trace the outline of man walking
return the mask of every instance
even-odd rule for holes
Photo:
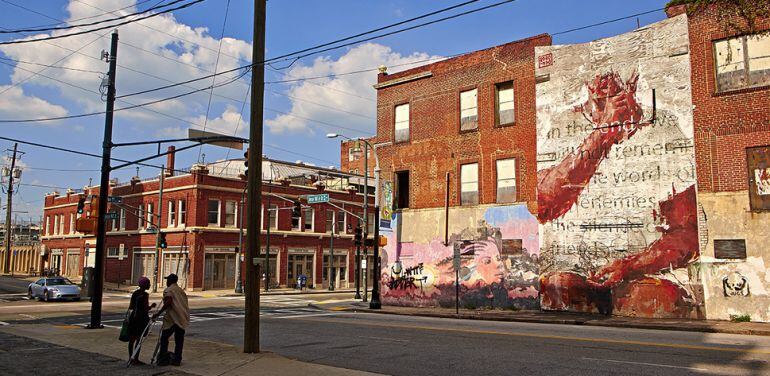
[[[178,280],[178,276],[172,273],[165,277],[167,286],[163,293],[163,305],[153,318],[157,318],[161,313],[166,312],[164,316],[160,342],[160,348],[157,365],[161,366],[170,365],[179,366],[181,363],[185,332],[190,321],[188,302],[187,296],[183,289],[177,285]],[[172,334],[174,335],[175,349],[173,359],[169,359],[168,348],[169,340]]]

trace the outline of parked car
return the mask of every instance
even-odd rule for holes
[[[64,277],[49,277],[47,278],[42,278],[30,284],[28,288],[28,298],[31,300],[36,298],[45,301],[70,299],[75,301],[80,300],[81,294],[81,290],[79,286],[73,283],[68,279]]]

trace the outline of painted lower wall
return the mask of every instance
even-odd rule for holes
[[[445,242],[445,209],[406,210],[394,214],[390,229],[381,228],[381,234],[388,237],[388,245],[383,248],[381,269],[382,277],[382,298],[385,305],[455,307],[456,276],[454,262],[455,246],[461,252],[459,273],[460,287],[460,306],[470,308],[490,306],[500,308],[539,309],[538,291],[539,263],[538,228],[537,220],[523,205],[461,207],[449,209],[448,246]]]
[[[699,202],[706,215],[705,224],[701,223],[701,240],[707,242],[698,264],[704,291],[706,319],[728,320],[733,316],[749,315],[752,321],[770,321],[770,250],[768,246],[770,242],[770,213],[765,212],[759,213],[749,211],[749,196],[747,191],[738,192],[699,193]],[[746,250],[746,259],[719,259],[715,257],[714,240],[745,240]]]

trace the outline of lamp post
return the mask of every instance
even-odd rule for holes
[[[370,308],[377,309],[381,307],[379,290],[380,279],[379,252],[379,248],[376,244],[373,248],[374,266],[375,271],[371,297]],[[367,147],[374,151],[375,163],[375,167],[374,172],[375,176],[374,205],[375,210],[379,210],[380,182],[380,173],[381,171],[376,147],[389,144],[390,142],[373,145],[364,138],[357,138],[356,141],[363,141]],[[368,235],[368,218],[366,214],[366,209],[368,206],[368,156],[365,149],[365,171],[364,220],[365,225],[364,240]],[[341,137],[351,141],[355,139],[336,133],[327,133],[326,138],[334,138]],[[378,213],[375,213],[375,238],[379,235]],[[360,271],[355,275],[358,278]],[[379,239],[375,239],[375,243],[379,241]],[[359,265],[356,266],[360,269]]]

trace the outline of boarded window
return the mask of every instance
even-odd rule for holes
[[[410,111],[409,104],[403,104],[395,107],[395,135],[394,142],[404,142],[409,141],[410,135],[409,129]]]
[[[718,91],[726,91],[770,85],[770,31],[759,34],[737,37],[714,42],[717,85]]]
[[[460,127],[461,131],[474,130],[478,128],[478,108],[477,89],[474,89],[466,91],[460,93]]]
[[[516,202],[516,159],[502,159],[496,161],[497,185],[497,202],[501,203]]]
[[[747,161],[749,184],[749,192],[750,206],[751,210],[770,210],[770,146],[747,148]]]
[[[501,83],[496,85],[496,126],[512,124],[515,122],[514,100],[514,90],[512,81]]]
[[[399,209],[408,208],[410,203],[409,190],[410,185],[409,178],[409,171],[400,171],[396,173],[396,198],[395,202],[397,207],[393,209]]]
[[[466,164],[461,166],[461,205],[471,205],[478,204],[479,200],[478,189],[478,163],[473,163],[471,164]]]
[[[746,259],[746,244],[744,239],[714,239],[715,258],[722,259]]]

